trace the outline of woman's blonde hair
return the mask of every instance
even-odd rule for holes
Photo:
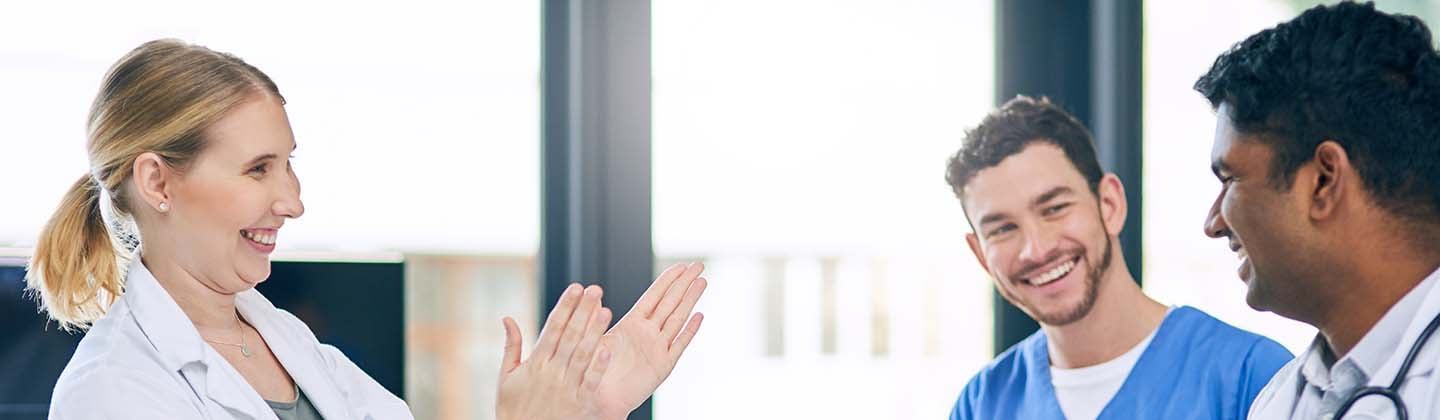
[[[101,317],[123,292],[125,266],[138,243],[130,214],[133,204],[124,187],[131,177],[133,164],[139,155],[150,152],[160,156],[168,166],[183,170],[205,146],[203,131],[236,105],[266,94],[284,102],[276,86],[265,74],[235,56],[175,40],[158,40],[145,43],[124,56],[109,70],[89,113],[87,146],[90,170],[75,181],[42,231],[28,267],[27,288],[39,295],[40,307],[66,331],[84,330]]]

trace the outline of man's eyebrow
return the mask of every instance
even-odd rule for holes
[[[1009,218],[1009,215],[1005,213],[991,213],[983,216],[979,221],[979,225],[983,226],[987,224],[996,222],[1004,220]]]
[[[1055,187],[1048,191],[1040,195],[1033,200],[1032,206],[1039,206],[1050,201],[1063,194],[1074,192],[1070,187],[1064,185]]]

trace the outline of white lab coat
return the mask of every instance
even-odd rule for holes
[[[53,420],[121,419],[276,419],[274,412],[236,370],[204,340],[174,300],[136,257],[128,270],[125,293],[88,332],[60,377],[53,392],[49,418]],[[363,372],[336,348],[319,343],[307,326],[288,312],[276,308],[254,289],[238,294],[235,302],[241,315],[258,330],[282,365],[325,419],[413,419],[407,405]]]
[[[1440,361],[1440,330],[1424,345],[1401,385],[1399,393],[1411,419],[1440,419],[1440,382],[1437,378],[1436,368]],[[1300,361],[1306,358],[1303,354],[1279,371],[1257,397],[1251,408],[1249,418],[1266,420],[1277,419],[1290,419],[1292,410],[1297,404],[1302,384],[1299,372]],[[1429,322],[1440,313],[1440,284],[1436,284],[1428,291],[1414,317],[1407,323],[1398,346],[1375,373],[1371,376],[1367,386],[1388,387],[1398,371],[1405,357]],[[1397,419],[1392,403],[1383,396],[1371,395],[1360,399],[1343,418],[1347,420],[1370,419]],[[1433,278],[1440,275],[1438,271],[1429,276]]]

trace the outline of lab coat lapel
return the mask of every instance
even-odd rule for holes
[[[253,289],[237,295],[237,306],[242,314],[261,334],[273,353],[324,419],[349,419],[353,417],[338,385],[330,375],[326,374],[325,361],[321,358],[314,340],[287,328],[274,305]]]
[[[179,372],[189,384],[198,398],[208,399],[227,409],[232,417],[275,420],[275,416],[259,395],[225,359],[208,346],[183,311],[143,263],[138,252],[134,256],[127,275],[126,293],[122,296],[129,304],[139,326],[159,354],[166,367]]]
[[[1316,348],[1313,344],[1293,360],[1278,371],[1255,398],[1251,405],[1248,418],[1260,420],[1279,419],[1289,419],[1289,413],[1293,413],[1303,389],[1302,378],[1300,372],[1300,361],[1307,359]],[[1317,336],[1316,340],[1322,339]]]
[[[1405,376],[1400,389],[1401,398],[1407,403],[1410,416],[1414,418],[1428,418],[1436,414],[1434,411],[1437,407],[1432,398],[1415,398],[1415,396],[1434,396],[1440,390],[1436,389],[1438,381],[1434,379],[1417,383],[1412,379],[1434,374],[1436,355],[1440,350],[1440,343],[1436,342],[1439,337],[1433,336],[1423,346],[1420,353]],[[1421,333],[1436,316],[1440,316],[1440,284],[1431,286],[1420,307],[1408,324],[1401,339],[1394,352],[1370,378],[1368,386],[1379,387],[1388,387],[1396,376],[1410,350],[1417,342]],[[1353,412],[1357,414],[1364,413],[1381,418],[1390,418],[1394,416],[1394,406],[1382,398],[1365,398],[1355,404]],[[1426,389],[1406,388],[1412,385],[1422,387]]]
[[[1375,373],[1371,375],[1369,385],[1384,387],[1389,385],[1399,370],[1408,352],[1416,343],[1421,333],[1436,316],[1440,314],[1440,284],[1433,284],[1430,288],[1421,305],[1407,326],[1396,350]],[[1431,372],[1435,367],[1434,358],[1417,357],[1406,377],[1422,376]],[[1434,354],[1434,347],[1440,347],[1440,343],[1436,343],[1438,337],[1432,337],[1429,342],[1425,344],[1421,354]],[[1440,272],[1430,276],[1438,276]]]
[[[204,378],[205,394],[213,402],[227,409],[229,413],[237,418],[272,420],[279,420],[263,399],[223,357],[209,349],[206,353],[204,366],[199,367]]]

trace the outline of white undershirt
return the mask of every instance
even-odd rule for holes
[[[1130,372],[1159,329],[1158,325],[1149,335],[1125,353],[1114,359],[1096,365],[1073,369],[1064,369],[1051,366],[1050,371],[1055,394],[1061,409],[1067,420],[1092,420],[1096,418],[1121,387]]]

